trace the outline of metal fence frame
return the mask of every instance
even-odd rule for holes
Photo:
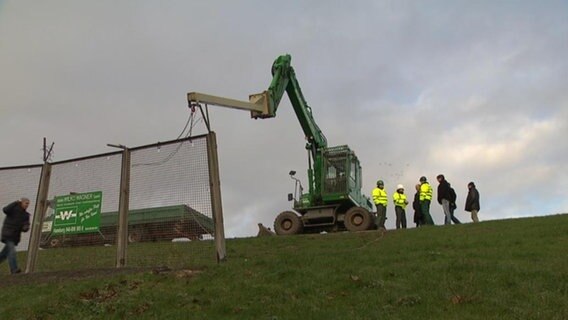
[[[35,272],[44,216],[48,206],[48,197],[52,167],[54,165],[104,156],[122,154],[122,164],[120,184],[119,209],[117,228],[117,237],[116,268],[127,267],[128,231],[128,219],[130,192],[130,153],[140,149],[163,146],[169,144],[178,143],[183,140],[201,139],[205,138],[207,147],[207,154],[209,183],[212,214],[214,225],[214,236],[217,261],[220,262],[226,260],[226,251],[219,169],[216,133],[210,130],[209,133],[179,140],[173,140],[146,145],[133,148],[124,148],[123,151],[113,152],[71,159],[38,165],[11,167],[2,169],[26,168],[42,166],[35,207],[30,234],[25,271],[27,273]]]

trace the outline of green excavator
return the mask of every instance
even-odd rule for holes
[[[329,232],[342,230],[355,231],[369,230],[376,227],[370,199],[362,193],[362,170],[359,160],[353,151],[346,145],[329,147],[325,136],[314,120],[311,107],[306,102],[292,66],[290,55],[281,55],[272,64],[272,81],[268,89],[262,93],[250,95],[247,102],[194,92],[188,93],[188,101],[193,105],[214,105],[250,111],[253,119],[274,118],[285,92],[287,94],[307,141],[306,146],[308,153],[308,189],[306,193],[301,183],[295,176],[296,171],[290,171],[290,176],[295,182],[294,193],[288,194],[288,200],[293,202],[293,209],[279,213],[274,222],[274,230],[279,235],[286,235],[325,231]]]

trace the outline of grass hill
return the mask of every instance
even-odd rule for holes
[[[47,274],[0,276],[0,314],[3,319],[119,319],[135,317],[139,319],[568,319],[568,214],[545,217],[492,221],[475,224],[430,227],[397,231],[306,235],[298,236],[237,239],[227,241],[228,261],[219,265],[205,265],[192,269],[156,270],[90,271],[70,277]],[[182,258],[171,254],[164,261],[174,261]]]

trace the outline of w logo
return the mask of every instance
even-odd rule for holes
[[[63,211],[59,212],[59,217],[57,217],[61,220],[71,220],[69,219],[74,218],[78,215],[71,210],[68,211]]]

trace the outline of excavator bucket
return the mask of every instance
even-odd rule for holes
[[[263,112],[251,111],[251,118],[257,119],[259,118],[263,119],[268,118],[272,118],[275,116],[274,111],[270,110],[269,103],[269,91],[265,91],[261,93],[253,94],[249,95],[249,102],[259,107]]]

